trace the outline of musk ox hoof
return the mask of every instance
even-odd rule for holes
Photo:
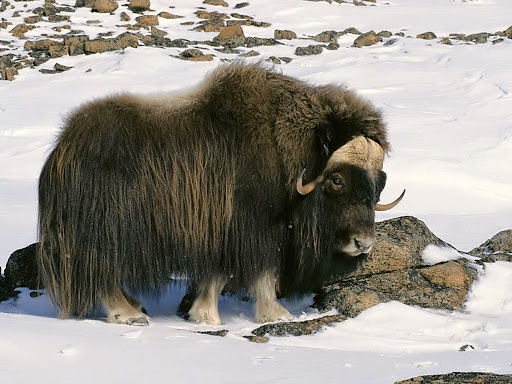
[[[280,303],[275,302],[262,308],[257,307],[256,311],[255,320],[259,323],[263,323],[276,321],[280,320],[283,321],[287,321],[293,319],[293,317],[288,310],[279,304]]]
[[[106,320],[110,323],[119,324],[131,325],[136,326],[149,326],[149,316],[141,312],[140,313],[124,314],[120,313],[109,315]]]
[[[219,315],[217,314],[213,314],[208,311],[202,311],[197,308],[192,307],[188,314],[188,320],[194,322],[198,324],[205,323],[209,325],[222,325],[223,323]]]

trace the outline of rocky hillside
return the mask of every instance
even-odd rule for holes
[[[247,2],[229,3],[223,0],[210,0],[191,2],[190,8],[182,9],[171,6],[164,9],[155,8],[149,0],[116,1],[112,0],[76,0],[76,3],[64,0],[0,0],[0,79],[13,80],[20,70],[27,67],[37,67],[51,59],[66,56],[87,55],[110,51],[116,51],[143,46],[163,48],[175,48],[170,55],[179,59],[194,61],[211,61],[215,57],[225,60],[241,57],[259,56],[258,47],[273,45],[290,45],[294,39],[294,56],[270,56],[261,58],[276,64],[286,64],[298,56],[321,54],[325,50],[340,49],[339,38],[346,35],[350,36],[351,46],[357,48],[378,44],[390,46],[403,38],[414,38],[430,40],[435,43],[450,44],[480,44],[490,42],[497,44],[512,38],[512,26],[502,31],[476,31],[472,34],[453,33],[447,36],[438,36],[435,31],[426,31],[415,36],[408,36],[402,31],[360,31],[352,26],[341,30],[320,31],[312,36],[300,36],[292,30],[273,29],[271,23],[260,19],[257,14],[243,12],[251,4]],[[334,0],[338,3],[349,3],[353,6],[385,6],[386,2]],[[247,36],[244,31],[246,26],[262,28],[266,37]],[[40,71],[46,74],[53,74],[66,71],[68,67],[55,63],[52,69],[45,68]]]

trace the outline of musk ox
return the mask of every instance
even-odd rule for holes
[[[147,324],[148,318],[141,304],[127,293],[157,292],[168,284],[171,276],[187,276],[194,299],[187,314],[192,321],[219,324],[218,297],[226,284],[232,290],[244,288],[255,298],[255,319],[260,322],[290,318],[290,313],[277,302],[277,294],[288,295],[313,290],[330,275],[333,261],[341,257],[353,257],[371,252],[375,240],[374,209],[391,209],[401,198],[387,205],[379,205],[378,200],[387,178],[382,169],[384,155],[389,149],[385,126],[378,110],[353,92],[337,85],[314,86],[255,64],[234,63],[220,66],[194,89],[181,93],[148,95],[118,94],[84,104],[68,116],[54,148],[43,167],[39,182],[39,237],[38,264],[42,283],[64,317],[73,315],[82,317],[103,305],[110,323]]]

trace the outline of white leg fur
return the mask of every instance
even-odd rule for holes
[[[222,277],[218,277],[204,284],[200,288],[199,293],[188,313],[190,320],[197,323],[205,323],[213,325],[220,325],[222,322],[218,310],[218,303],[220,294],[223,288],[226,283],[226,279]]]
[[[256,280],[250,292],[255,296],[256,301],[255,308],[255,317],[256,321],[261,323],[279,320],[290,320],[292,317],[290,313],[277,301],[276,290],[276,285],[277,281],[273,272],[265,272]]]
[[[134,325],[149,325],[149,317],[142,312],[142,305],[137,300],[126,294],[123,290],[119,289],[111,296],[101,301],[107,313],[107,321],[111,323]]]

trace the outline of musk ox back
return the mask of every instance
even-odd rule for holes
[[[276,300],[276,290],[288,294],[313,289],[330,275],[332,261],[343,255],[354,256],[371,252],[374,239],[374,209],[389,209],[376,203],[386,182],[381,161],[389,145],[380,113],[369,103],[341,86],[314,86],[255,65],[236,63],[219,67],[194,89],[185,93],[144,96],[120,94],[93,101],[78,108],[68,118],[42,170],[39,183],[39,241],[38,263],[42,282],[64,317],[71,315],[83,316],[101,305],[106,309],[108,321],[119,323],[147,323],[148,318],[139,302],[127,293],[156,292],[168,284],[171,275],[187,276],[194,299],[187,314],[196,322],[220,323],[217,307],[218,296],[227,283],[232,289],[247,288],[256,298],[256,320],[263,321],[286,318],[290,315]]]

